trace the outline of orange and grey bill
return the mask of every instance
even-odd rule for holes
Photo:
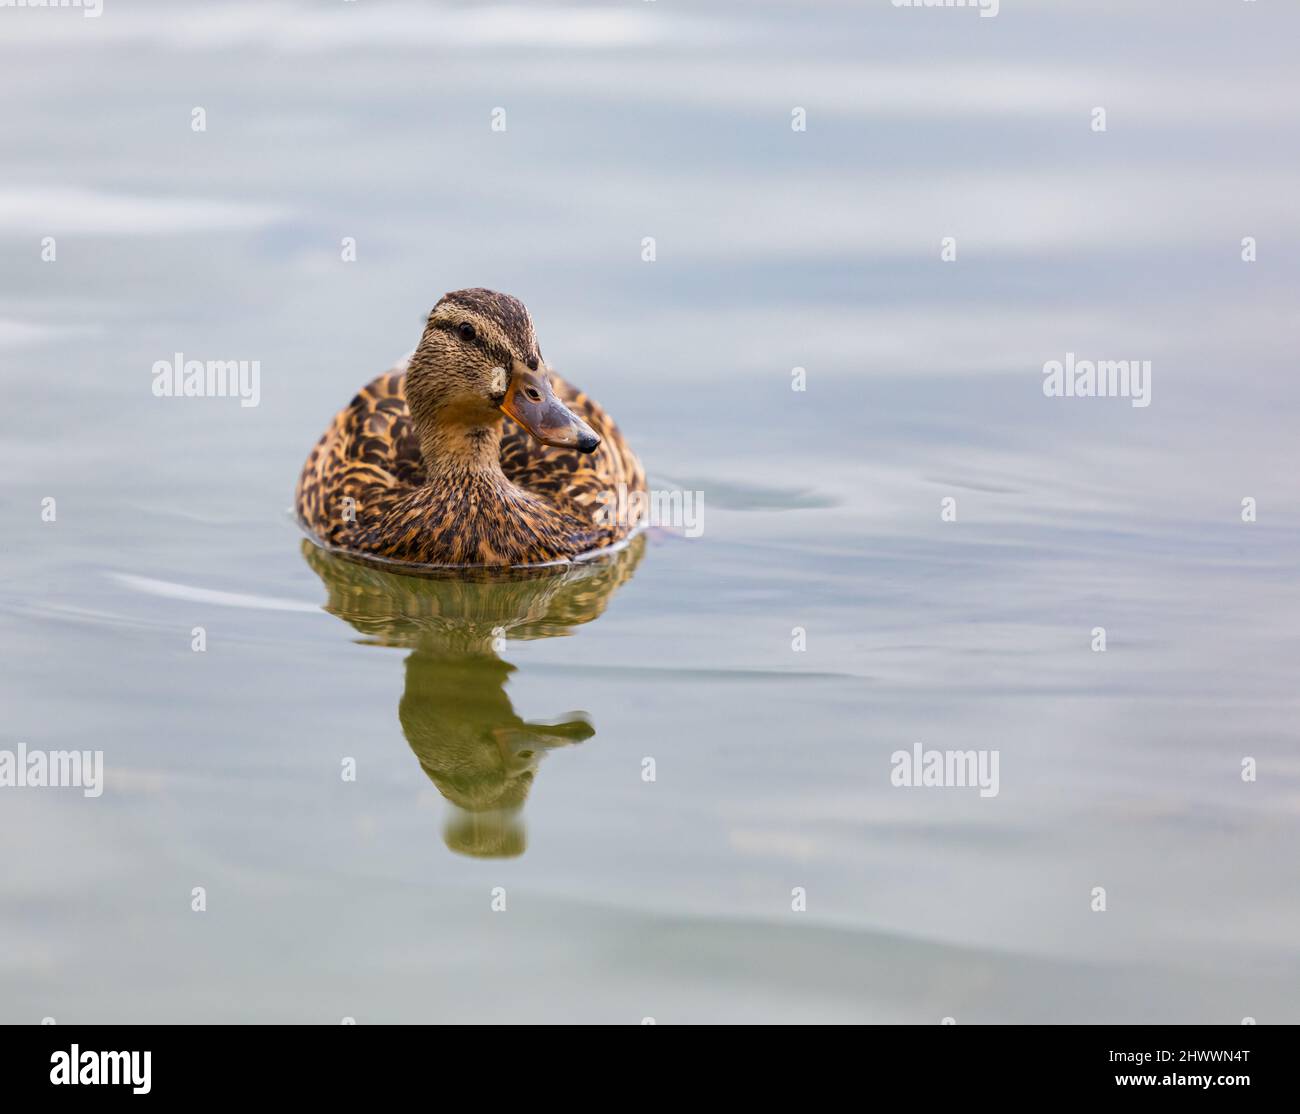
[[[564,405],[553,392],[548,376],[544,370],[533,371],[519,361],[512,361],[509,386],[501,404],[503,411],[541,442],[549,446],[573,448],[582,453],[592,453],[600,444],[600,437],[581,419]]]

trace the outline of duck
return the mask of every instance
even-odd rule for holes
[[[518,298],[481,287],[447,292],[428,314],[419,344],[408,358],[367,384],[333,420],[308,455],[295,490],[295,514],[308,538],[325,549],[358,559],[423,566],[493,568],[569,562],[625,543],[642,525],[616,513],[631,492],[646,490],[645,470],[612,419],[598,403],[554,372],[542,358],[530,313]]]

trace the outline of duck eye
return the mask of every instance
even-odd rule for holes
[[[471,342],[475,340],[477,335],[474,326],[467,322],[462,322],[458,327],[458,333],[461,339],[467,342]]]
[[[534,402],[541,402],[541,395],[535,388],[527,388],[525,392],[529,399]]]

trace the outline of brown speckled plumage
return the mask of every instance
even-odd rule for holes
[[[551,372],[548,381],[556,399],[601,439],[592,453],[544,444],[500,409],[507,379],[501,369],[511,369],[509,378],[547,376],[526,309],[514,298],[484,290],[466,290],[444,296],[431,314],[420,345],[405,370],[396,369],[373,380],[339,413],[308,456],[299,480],[295,501],[298,518],[311,535],[329,548],[384,559],[430,565],[522,565],[561,560],[623,541],[635,528],[612,513],[620,484],[629,492],[646,489],[643,468],[601,406]],[[475,339],[466,341],[459,331],[472,323]]]

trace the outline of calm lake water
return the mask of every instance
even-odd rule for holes
[[[597,4],[509,9],[421,4],[105,3],[104,12],[0,10],[0,367],[3,371],[0,749],[102,749],[105,792],[0,788],[0,1022],[780,1021],[1300,1021],[1300,827],[1297,375],[1300,12],[1288,4],[1003,3],[998,18],[870,4]],[[613,412],[660,488],[704,492],[703,535],[658,530],[611,562],[495,584],[386,576],[305,547],[288,511],[300,463],[336,409],[418,340],[423,316],[444,291],[477,284],[525,299],[549,361]],[[998,752],[1000,792],[893,787],[891,755],[915,746]],[[152,365],[181,358],[260,361],[260,402],[153,397]],[[1045,397],[1043,364],[1067,357],[1151,361],[1150,400]]]

